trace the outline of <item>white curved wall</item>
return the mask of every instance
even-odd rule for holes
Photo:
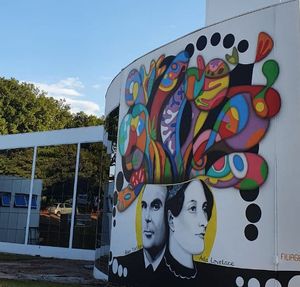
[[[125,98],[126,90],[126,81],[133,70],[139,71],[143,65],[148,73],[151,61],[158,61],[160,56],[176,56],[189,45],[193,45],[194,53],[189,60],[187,69],[197,67],[197,56],[202,55],[206,63],[215,59],[222,59],[227,61],[232,72],[235,68],[232,59],[234,54],[233,46],[226,47],[225,38],[229,35],[234,35],[236,50],[242,41],[248,40],[249,50],[240,52],[238,60],[241,68],[253,65],[253,73],[251,73],[250,85],[266,85],[266,79],[262,71],[264,62],[274,60],[278,63],[280,72],[273,88],[280,93],[282,102],[280,112],[270,123],[269,130],[259,144],[259,154],[265,158],[269,168],[268,178],[260,188],[257,198],[249,201],[242,199],[237,190],[232,188],[219,189],[212,186],[217,208],[217,228],[215,240],[207,261],[217,266],[229,268],[234,266],[234,271],[243,273],[242,280],[235,272],[238,286],[251,286],[251,282],[262,281],[256,286],[265,286],[265,276],[278,276],[273,271],[291,271],[281,276],[293,276],[300,273],[298,258],[300,258],[299,250],[300,234],[297,224],[300,213],[300,196],[296,193],[299,189],[299,172],[298,163],[300,159],[298,149],[300,138],[297,131],[300,118],[299,108],[300,104],[299,98],[300,88],[298,84],[300,72],[299,58],[300,54],[299,4],[296,0],[263,9],[213,25],[188,35],[158,49],[138,59],[123,70],[112,84],[107,94],[107,100],[112,95],[112,103],[108,103],[107,112],[116,106],[119,96],[120,110],[119,126],[124,122],[122,133],[123,139],[130,134],[126,121],[132,120],[131,129],[138,127],[139,110],[133,115],[133,105]],[[122,280],[126,280],[129,270],[117,262],[142,247],[138,238],[137,215],[139,197],[123,211],[115,200],[111,242],[112,258],[118,258],[110,261],[112,272]],[[209,1],[207,20],[209,24],[249,11],[250,3],[243,5],[237,1],[224,1],[217,7],[216,1]],[[124,159],[127,155],[124,151],[122,156],[119,149],[117,154],[116,175],[120,174],[114,197],[121,199],[121,193],[132,183],[122,175],[125,168]],[[259,35],[267,33],[274,42],[274,47],[264,60],[257,60]],[[252,11],[281,1],[251,1]],[[261,213],[258,219],[252,219],[247,213],[251,204]],[[198,49],[197,43],[201,36],[206,36],[207,44],[205,49]],[[258,233],[255,237],[247,236],[246,228],[255,226]],[[217,44],[212,44],[212,37],[219,32],[221,39]],[[233,76],[244,78],[242,72]],[[142,103],[150,114],[149,105]],[[160,106],[157,106],[157,116],[160,112]],[[235,286],[233,282],[228,282],[228,286]],[[250,280],[248,285],[240,282]],[[217,12],[211,8],[219,7]],[[252,280],[250,276],[258,276]],[[153,136],[153,141],[159,141]],[[154,92],[151,96],[157,96]],[[142,101],[135,105],[140,105]]]

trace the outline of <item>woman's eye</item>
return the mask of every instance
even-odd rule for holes
[[[207,206],[207,202],[205,202],[202,207],[203,211],[206,212],[207,212],[208,208]]]
[[[192,205],[194,206],[189,207],[189,209],[188,209],[190,213],[195,213],[197,210],[196,206]]]

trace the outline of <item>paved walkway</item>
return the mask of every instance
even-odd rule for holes
[[[0,254],[0,279],[28,280],[32,280],[74,284],[80,284],[80,286],[90,287],[95,286],[109,286],[107,282],[94,279],[93,274],[93,261],[65,260],[59,259],[45,258],[26,256],[12,255]]]

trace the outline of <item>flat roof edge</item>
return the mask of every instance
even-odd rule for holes
[[[57,130],[40,132],[24,133],[21,134],[3,135],[0,136],[0,150],[6,149],[23,148],[27,148],[37,146],[44,146],[57,145],[70,144],[99,142],[103,142],[104,132],[104,126],[89,126],[91,127],[86,127],[66,129]]]

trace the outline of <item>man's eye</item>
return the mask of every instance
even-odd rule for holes
[[[157,211],[158,210],[159,210],[161,206],[160,205],[159,203],[155,203],[154,205],[153,203],[153,210]]]

